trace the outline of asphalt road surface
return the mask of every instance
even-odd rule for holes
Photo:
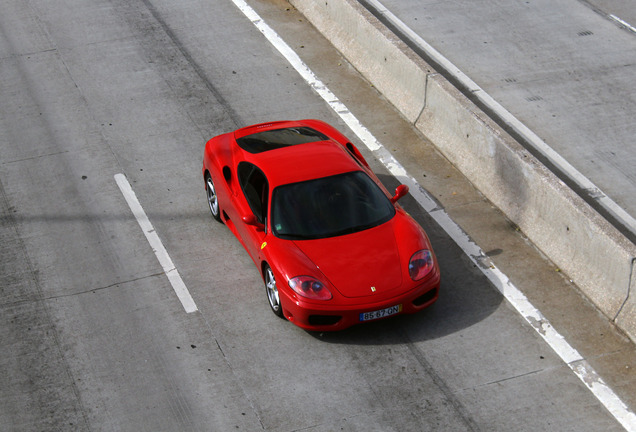
[[[427,229],[438,254],[444,280],[439,303],[423,313],[358,326],[338,334],[308,334],[271,313],[259,273],[239,243],[224,226],[212,220],[207,209],[201,175],[202,146],[210,137],[248,124],[275,119],[321,118],[353,138],[353,134],[231,1],[219,0],[2,0],[0,8],[0,429],[10,431],[94,430],[117,431],[249,431],[590,430],[622,430],[622,426],[498,292],[480,270],[412,199],[404,199],[405,208]],[[398,157],[418,153],[424,159],[404,156],[406,167],[418,170],[424,186],[454,214],[464,215],[464,223],[483,235],[484,247],[516,276],[522,288],[528,280],[540,297],[561,291],[568,283],[438,155],[423,144],[412,147],[419,138],[284,1],[254,2],[254,6],[285,36],[292,47],[313,60],[318,72],[382,139],[402,143],[409,153],[389,145]],[[595,315],[587,312],[584,331],[571,334],[580,350],[597,367],[611,363],[608,383],[627,386],[619,392],[629,406],[633,403],[633,346]],[[124,174],[198,308],[187,313],[114,178]],[[556,306],[555,320],[587,309],[564,294]],[[398,183],[358,142],[381,179],[392,189]],[[590,341],[586,333],[604,336],[602,345]]]

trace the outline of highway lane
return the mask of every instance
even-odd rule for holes
[[[429,230],[444,273],[444,295],[434,308],[415,316],[374,323],[338,334],[309,334],[270,314],[261,279],[246,253],[225,227],[212,221],[207,212],[200,171],[203,144],[209,137],[250,123],[280,118],[316,117],[327,120],[354,138],[334,112],[314,93],[231,2],[194,0],[176,5],[168,1],[50,1],[4,2],[0,22],[0,146],[0,196],[2,252],[0,320],[0,423],[2,430],[521,430],[620,430],[620,426],[532,329],[512,309],[466,256],[412,199],[404,199],[405,207]],[[197,304],[199,311],[186,314],[115,182],[118,173],[125,174]],[[303,35],[291,45],[332,63],[339,88],[359,89],[365,85],[284,2],[256,3],[268,19],[277,17],[280,28]],[[362,90],[346,99],[360,110],[375,111],[380,123],[398,117],[381,101]],[[438,197],[450,183],[461,196],[472,196],[449,167],[428,170],[428,178]],[[383,181],[392,189],[398,183],[365,151]],[[386,130],[396,130],[409,141],[413,133],[393,124]],[[544,268],[549,265],[536,259],[528,268]]]

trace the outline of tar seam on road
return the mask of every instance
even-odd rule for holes
[[[25,264],[28,270],[28,277],[34,289],[35,299],[28,301],[33,302],[41,303],[44,313],[44,326],[51,327],[46,332],[47,338],[52,339],[55,352],[53,355],[63,364],[63,371],[66,376],[67,381],[75,399],[73,403],[77,406],[77,410],[86,430],[89,430],[89,423],[87,411],[84,407],[76,379],[68,363],[64,354],[65,352],[60,341],[59,330],[52,317],[48,300],[45,296],[38,276],[38,272],[34,266],[25,246],[23,238],[18,231],[18,224],[13,214],[8,211],[10,208],[9,201],[2,182],[0,179],[0,208],[7,208],[6,215],[0,218],[0,222],[8,227],[15,235],[17,240],[16,245],[24,255],[25,259]],[[49,425],[55,427],[56,423],[48,422]],[[67,415],[72,416],[73,413],[67,411]],[[30,381],[35,380],[35,378],[31,378]],[[49,420],[53,419],[52,415]]]
[[[636,432],[636,416],[605,383],[587,361],[556,331],[545,317],[530,303],[526,297],[489,259],[485,254],[433,199],[391,154],[326,86],[276,32],[243,0],[232,0],[233,2],[304,79],[311,88],[318,93],[388,170],[391,174],[404,184],[408,185],[414,198],[477,266],[506,299],[541,336],[546,342],[626,430]]]
[[[174,264],[139,201],[129,182],[123,174],[116,174],[114,177],[124,197],[163,269],[175,292],[187,313],[196,312],[198,309],[195,303]]]
[[[166,23],[149,0],[142,0],[142,2],[181,54],[192,67],[208,89],[221,105],[224,109],[230,119],[236,127],[245,126],[244,122],[211,81],[207,76],[205,72],[188,51],[175,34]]]

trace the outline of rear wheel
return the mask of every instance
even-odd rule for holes
[[[208,204],[211,213],[214,219],[221,221],[219,204],[218,199],[216,192],[215,187],[210,175],[208,174],[206,177],[206,192]]]
[[[269,304],[274,314],[280,317],[284,317],[283,316],[282,308],[280,302],[280,298],[275,279],[272,269],[267,265],[264,270],[264,275],[267,298],[268,298]]]

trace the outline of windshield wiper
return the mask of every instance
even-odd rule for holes
[[[374,227],[378,225],[378,223],[376,222],[375,222],[367,224],[354,226],[338,231],[334,233],[330,233],[329,237],[334,237],[358,232],[366,230]]]
[[[292,234],[284,234],[278,233],[278,236],[284,239],[289,240],[308,240],[322,238],[321,236],[312,235]]]

